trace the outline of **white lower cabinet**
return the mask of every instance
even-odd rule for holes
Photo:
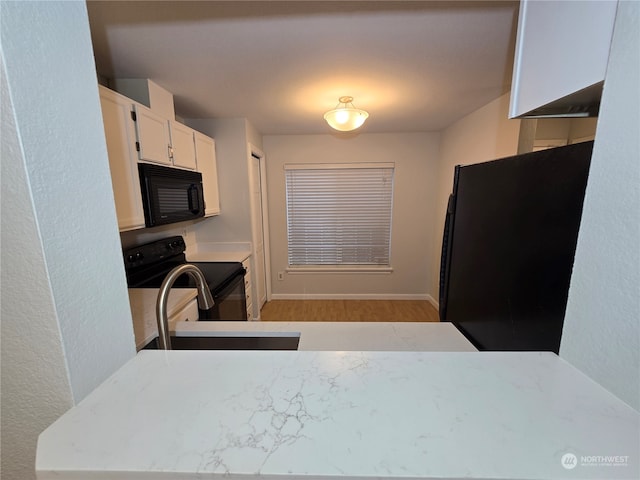
[[[247,320],[251,321],[255,319],[253,312],[253,292],[251,279],[250,256],[242,262],[243,267],[245,268],[246,272],[244,279],[245,283],[246,304],[247,314]]]
[[[197,165],[197,171],[202,174],[203,187],[205,204],[205,217],[220,214],[219,191],[215,147],[215,143],[213,139],[199,132],[194,131],[195,149],[195,153]]]
[[[159,289],[151,288],[132,288],[128,289],[136,346],[137,350],[141,349],[158,336],[156,306]],[[170,291],[167,307],[167,312],[170,331],[174,330],[175,323],[182,321],[198,321],[199,315],[197,300],[197,291],[193,289],[174,288]]]
[[[133,104],[131,100],[103,86],[99,86],[99,91],[111,177],[119,230],[124,231],[143,228],[145,225],[137,163],[137,153],[135,148],[136,136],[134,122],[131,115]]]
[[[171,315],[168,320],[170,327],[177,322],[184,321],[198,321],[199,315],[197,299],[192,299],[187,305],[177,312]]]

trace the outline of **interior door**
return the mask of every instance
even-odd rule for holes
[[[259,319],[259,313],[262,306],[266,301],[266,269],[264,239],[261,170],[261,156],[251,152],[249,175],[250,179],[251,207],[252,233],[255,280],[254,284],[255,291],[254,295],[257,301],[254,305],[254,316]]]

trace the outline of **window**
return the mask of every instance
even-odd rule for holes
[[[394,165],[390,163],[378,164],[307,164],[285,165],[288,242],[288,262],[290,266],[364,266],[389,267]]]

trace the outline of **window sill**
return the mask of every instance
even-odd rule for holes
[[[311,266],[289,267],[285,270],[289,274],[307,274],[311,273],[318,274],[380,274],[389,274],[393,272],[393,268],[389,266],[361,266],[350,265],[346,266]]]

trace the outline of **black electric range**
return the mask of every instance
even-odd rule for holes
[[[186,263],[194,265],[202,271],[214,299],[215,304],[213,308],[206,311],[200,310],[199,320],[239,321],[247,320],[245,282],[244,277],[246,271],[240,262],[187,262],[185,253],[186,245],[181,235],[167,238],[123,250],[124,264],[129,288],[159,288],[167,275],[173,268]],[[184,274],[177,278],[172,288],[195,288],[195,283],[190,275]]]

